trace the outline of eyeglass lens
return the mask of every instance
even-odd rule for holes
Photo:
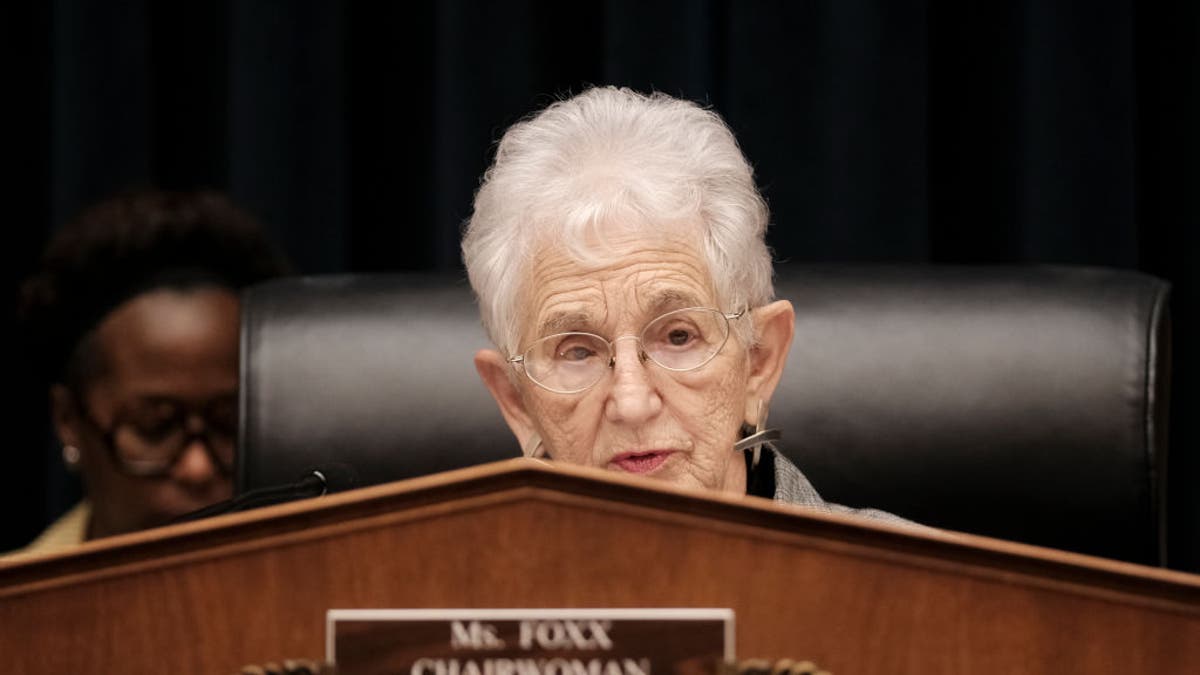
[[[728,336],[728,321],[722,313],[714,309],[692,308],[670,312],[656,318],[646,325],[639,337],[641,347],[646,356],[660,366],[673,371],[686,371],[696,369],[710,361],[722,348]],[[603,377],[613,358],[612,346],[607,340],[591,333],[562,333],[543,338],[532,345],[524,355],[523,364],[529,377],[545,388],[564,393],[581,391],[593,385]]]

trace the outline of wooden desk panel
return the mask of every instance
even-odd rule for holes
[[[623,476],[517,460],[96,542],[69,554],[22,562],[0,562],[0,651],[18,672],[156,672],[175,664],[184,672],[231,673],[245,663],[323,655],[324,611],[329,608],[414,607],[731,607],[736,611],[738,656],[808,658],[837,673],[1191,673],[1200,662],[1200,579],[1192,576],[953,533],[912,531],[781,506],[760,500],[693,493]]]

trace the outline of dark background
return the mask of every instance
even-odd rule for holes
[[[494,142],[506,126],[562,93],[577,92],[588,83],[652,88],[710,103],[730,121],[753,165],[774,213],[770,241],[781,260],[1084,264],[1140,269],[1174,285],[1175,359],[1170,496],[1174,532],[1200,532],[1200,386],[1197,254],[1200,250],[1200,3],[1020,0],[990,3],[885,0],[609,2],[419,0],[402,3],[271,1],[96,2],[61,0],[0,8],[6,122],[6,228],[10,289],[30,270],[51,231],[85,205],[134,184],[222,188],[259,216],[304,272],[459,269],[458,234]],[[43,395],[32,386],[21,355],[10,352],[10,440],[6,445],[0,550],[23,544],[77,495],[49,444]],[[1171,566],[1200,571],[1200,541],[1174,536]]]

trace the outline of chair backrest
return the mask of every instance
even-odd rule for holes
[[[1151,564],[1161,563],[1164,549],[1165,422],[1170,369],[1165,282],[1127,271],[1053,267],[792,266],[781,269],[776,292],[797,306],[797,331],[782,385],[771,403],[770,424],[785,431],[781,446],[831,502],[880,508],[932,525]],[[239,490],[291,482],[312,468],[332,462],[350,463],[363,483],[378,483],[519,455],[519,449],[471,364],[474,351],[487,345],[469,289],[461,277],[417,275],[360,275],[276,280],[253,288],[243,298]]]
[[[488,345],[468,284],[458,277],[419,275],[364,275],[284,278],[253,287],[243,293],[237,491],[293,482],[309,470],[337,462],[352,465],[361,485],[381,483],[518,456],[520,450],[472,365],[475,351]]]
[[[1149,564],[1161,564],[1165,557],[1165,484],[1170,361],[1166,282],[1138,273],[1106,269],[1051,267],[869,267],[814,266],[787,269],[776,290],[796,305],[796,333],[784,379],[772,403],[769,421],[785,430],[782,447],[828,500],[880,508],[932,525]]]

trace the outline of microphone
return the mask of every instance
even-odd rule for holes
[[[356,486],[358,482],[357,474],[351,465],[340,463],[327,463],[310,470],[294,483],[266,487],[248,491],[236,497],[190,512],[171,520],[168,524],[176,524],[229,513],[333,493],[350,489]]]

